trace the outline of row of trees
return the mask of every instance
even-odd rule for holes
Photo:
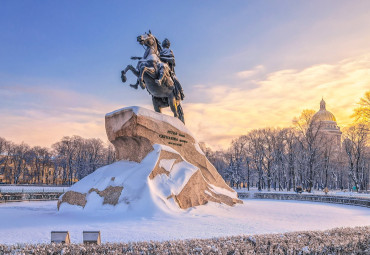
[[[6,140],[0,137],[0,172],[3,176],[3,182],[15,184],[21,183],[36,184],[46,183],[51,184],[71,184],[77,180],[91,173],[101,166],[114,162],[115,158],[115,153],[112,145],[106,145],[99,139],[86,139],[76,136],[62,138],[58,143],[53,144],[51,149],[39,146],[31,147],[25,143],[17,144]]]
[[[347,189],[353,187],[357,190],[369,190],[370,166],[370,148],[369,141],[370,119],[370,90],[361,100],[354,113],[355,122],[350,126],[344,129],[341,141],[323,131],[323,122],[312,117],[315,112],[310,110],[303,111],[301,115],[293,121],[294,126],[287,128],[266,128],[253,130],[242,136],[232,141],[230,148],[225,151],[214,151],[206,148],[206,155],[224,178],[233,186],[240,187],[243,182],[248,188],[254,186],[260,189],[291,190],[300,186],[309,191],[313,189]],[[31,147],[24,143],[15,144],[0,137],[0,173],[5,181],[15,184],[26,183],[71,184],[76,181],[95,171],[99,167],[113,163],[115,159],[115,153],[112,145],[104,145],[100,139],[86,139],[78,136],[65,137],[50,148],[37,147]]]
[[[291,190],[300,185],[306,190],[327,188],[332,189],[345,189],[355,186],[357,190],[367,190],[369,186],[370,166],[370,149],[366,144],[368,130],[363,125],[350,127],[346,132],[342,147],[338,147],[332,140],[320,135],[305,134],[294,128],[286,128],[282,129],[270,128],[253,130],[247,134],[234,140],[228,150],[215,152],[207,149],[207,155],[223,177],[233,186],[238,186],[242,183],[247,183],[246,187],[255,186],[260,190],[265,189]]]
[[[291,190],[299,186],[309,191],[313,189],[348,189],[365,190],[369,189],[370,167],[370,147],[369,143],[370,117],[370,91],[360,102],[360,107],[355,110],[356,121],[350,126],[343,129],[342,140],[323,131],[323,123],[313,117],[315,112],[310,110],[303,111],[300,117],[293,120],[294,126],[289,128],[266,128],[253,130],[246,134],[232,141],[230,148],[226,151],[214,151],[207,149],[206,155],[216,167],[222,176],[233,186],[240,187],[242,182],[248,187],[255,186],[259,189]]]

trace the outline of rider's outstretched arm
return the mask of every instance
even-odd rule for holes
[[[142,59],[142,57],[131,57],[132,60],[138,60]]]

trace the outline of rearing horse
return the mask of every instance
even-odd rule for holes
[[[161,49],[159,42],[150,32],[137,37],[137,41],[142,45],[146,47],[143,57],[134,57],[130,58],[139,60],[136,68],[129,64],[121,73],[121,78],[123,83],[127,82],[126,73],[130,69],[134,75],[138,77],[137,83],[129,86],[137,89],[139,84],[142,89],[146,89],[152,96],[152,100],[155,111],[161,113],[161,109],[169,106],[175,117],[179,118],[185,124],[184,117],[180,99],[176,99],[174,83],[170,74],[170,69],[167,64],[161,61],[159,57],[159,52]],[[161,79],[159,81],[158,79],[160,75]]]

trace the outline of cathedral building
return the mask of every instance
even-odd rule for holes
[[[320,110],[314,114],[312,120],[316,122],[320,123],[320,132],[323,132],[327,137],[333,141],[335,146],[339,149],[341,146],[341,139],[342,131],[341,133],[340,128],[337,124],[335,116],[330,112],[331,111],[326,110],[326,104],[323,98],[320,103]]]

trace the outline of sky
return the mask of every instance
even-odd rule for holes
[[[307,1],[280,0],[262,1],[117,1],[76,0],[72,1],[20,1],[3,0],[0,4],[0,137],[16,142],[49,147],[64,136],[78,135],[87,138],[99,138],[107,142],[104,124],[104,115],[119,108],[136,105],[152,109],[151,96],[145,91],[132,89],[127,84],[135,82],[134,76],[128,73],[128,82],[124,84],[120,79],[120,71],[130,64],[137,65],[131,56],[142,56],[145,50],[136,42],[136,37],[150,30],[161,41],[168,38],[176,58],[176,74],[183,87],[186,98],[182,102],[187,126],[197,138],[215,149],[227,148],[233,139],[253,129],[269,127],[287,127],[292,125],[292,119],[306,109],[318,110],[321,97],[325,99],[328,110],[335,114],[339,127],[344,127],[352,122],[351,115],[358,101],[370,88],[370,1],[317,0]],[[172,114],[167,108],[164,114]]]

